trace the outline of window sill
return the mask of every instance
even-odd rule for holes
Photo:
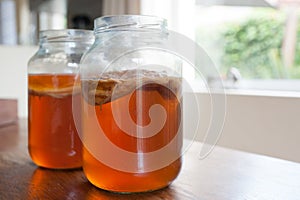
[[[241,80],[235,84],[231,87],[226,87],[225,91],[226,93],[227,94],[238,95],[257,96],[278,97],[284,97],[299,98],[300,96],[300,80]]]
[[[213,84],[213,89],[208,90],[203,81],[195,81],[189,82],[194,93],[203,94],[211,93],[218,94],[234,95],[245,96],[270,97],[298,98],[300,98],[300,80],[242,80],[234,84],[227,82],[223,82],[223,90],[220,84]]]
[[[263,90],[245,89],[225,89],[225,94],[228,95],[235,95],[248,96],[252,96],[271,97],[275,97],[292,98],[300,98],[300,92],[294,91],[289,91],[271,90]]]

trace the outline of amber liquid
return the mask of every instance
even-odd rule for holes
[[[141,152],[145,153],[159,150],[169,143],[179,131],[180,135],[177,140],[177,144],[174,148],[174,152],[177,156],[177,159],[166,166],[153,171],[132,173],[119,170],[111,167],[97,159],[84,144],[83,153],[83,168],[86,175],[90,182],[96,186],[103,189],[116,192],[140,192],[156,190],[167,186],[176,178],[179,173],[181,166],[181,162],[180,151],[182,143],[182,134],[180,130],[181,114],[181,101],[167,88],[161,85],[152,83],[144,86],[136,90],[131,94],[126,95],[115,100],[101,105],[92,105],[83,99],[83,136],[88,135],[95,139],[97,134],[101,134],[92,123],[96,122],[91,119],[90,113],[96,113],[97,121],[103,130],[106,137],[116,146],[129,152]],[[137,125],[144,126],[150,123],[149,111],[150,107],[155,104],[159,104],[164,108],[167,114],[167,118],[163,127],[158,133],[151,137],[147,138],[139,138],[128,135],[116,124],[112,111],[112,106],[117,106],[119,112],[122,113],[129,109],[130,116]],[[147,163],[144,163],[142,155],[135,164],[141,166],[141,171],[143,171],[143,167],[147,167]],[[116,158],[116,155],[111,154],[111,159],[123,159],[125,163],[127,158]],[[125,115],[122,119],[125,125],[128,119]],[[110,154],[109,150],[107,153]]]
[[[29,118],[28,122],[29,130],[28,144],[29,152],[33,161],[39,166],[58,169],[77,168],[82,166],[82,143],[78,135],[72,113],[72,100],[76,100],[76,103],[80,103],[81,99],[79,89],[73,98],[72,96],[73,88],[75,81],[75,75],[48,75],[28,75],[28,82],[29,93],[28,102],[28,114]],[[80,112],[80,105],[75,106],[74,112]]]

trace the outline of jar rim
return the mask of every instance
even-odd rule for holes
[[[82,42],[93,43],[94,38],[94,34],[93,31],[89,30],[79,29],[49,29],[47,30],[41,30],[39,33],[39,37],[40,43],[53,42]]]
[[[100,17],[95,19],[94,22],[94,32],[96,33],[113,30],[125,30],[136,29],[157,30],[161,30],[165,31],[167,26],[167,20],[163,18],[155,16],[149,15],[108,15],[106,16]]]

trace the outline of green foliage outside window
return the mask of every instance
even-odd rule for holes
[[[219,50],[216,51],[218,55],[218,63],[221,73],[225,75],[230,67],[238,68],[245,79],[254,79],[295,78],[300,78],[300,23],[298,27],[297,38],[298,43],[297,44],[295,56],[294,66],[288,67],[284,67],[282,60],[281,49],[283,41],[285,20],[282,13],[278,14],[273,11],[255,12],[245,20],[238,22],[225,23],[217,32],[213,37],[209,38],[210,42],[218,45]],[[203,30],[199,29],[197,36],[199,41],[203,40]]]
[[[280,66],[275,66],[280,60],[280,52],[283,36],[282,22],[274,19],[252,18],[240,24],[234,24],[228,25],[226,30],[221,34],[221,39],[223,42],[223,54],[221,60],[224,70],[227,70],[231,67],[237,67],[245,78],[270,78],[276,76],[282,77],[281,71],[279,70]]]

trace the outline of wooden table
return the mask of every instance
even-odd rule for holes
[[[149,199],[153,200],[160,199],[195,199],[200,200],[204,199],[223,200],[231,199],[234,200],[271,200],[275,199],[286,200],[300,199],[300,164],[273,158],[217,147],[214,150],[208,157],[202,160],[198,159],[198,155],[200,151],[200,143],[195,142],[184,156],[184,165],[180,174],[170,187],[154,192],[125,195],[117,194],[104,191],[96,188],[89,183],[81,170],[50,170],[39,168],[32,163],[27,152],[27,120],[19,120],[17,124],[0,128],[0,199],[68,199],[98,199],[102,200],[127,199]]]

